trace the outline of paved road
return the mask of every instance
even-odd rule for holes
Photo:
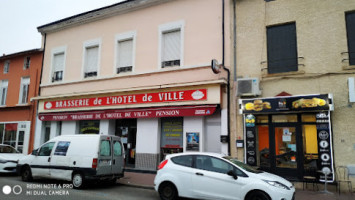
[[[79,200],[104,200],[108,199],[123,200],[159,200],[159,195],[154,190],[129,187],[123,185],[117,184],[109,186],[101,184],[91,185],[87,188],[83,190],[79,190],[71,189],[71,184],[67,182],[63,182],[52,180],[36,180],[32,182],[22,182],[19,176],[0,174],[0,200],[24,200],[22,199],[30,200],[45,200],[49,199],[54,200],[72,199]],[[11,187],[11,193],[6,195],[9,190]]]

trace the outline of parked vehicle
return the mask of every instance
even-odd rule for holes
[[[16,149],[9,145],[0,144],[0,173],[15,173],[16,171],[16,166],[18,162],[19,159],[25,156],[18,151]]]
[[[257,170],[239,161],[234,158],[212,153],[179,153],[167,155],[165,160],[160,163],[157,174],[154,181],[155,189],[163,200],[173,200],[179,197],[184,197],[200,199],[226,199],[249,200],[294,200],[295,196],[295,189],[292,183],[276,175]]]
[[[34,178],[47,178],[64,180],[68,181],[72,181],[74,188],[82,188],[89,181],[100,180],[115,183],[117,179],[124,176],[124,150],[120,138],[116,136],[100,135],[65,135],[56,137],[42,145],[40,148],[34,150],[31,155],[19,160],[17,168],[18,172],[22,177],[22,181],[30,181]]]

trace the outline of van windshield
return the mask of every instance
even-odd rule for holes
[[[239,167],[249,172],[254,173],[263,173],[263,171],[259,170],[256,169],[240,161],[235,158],[227,156],[228,157],[223,157],[223,158],[228,160],[230,161]]]

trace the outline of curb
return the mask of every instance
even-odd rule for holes
[[[145,185],[141,185],[128,183],[124,183],[116,182],[120,185],[122,185],[130,187],[145,189],[155,190],[154,187],[155,186]]]

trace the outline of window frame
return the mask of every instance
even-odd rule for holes
[[[162,53],[163,49],[162,44],[163,46],[163,34],[166,33],[178,30],[180,30],[180,64],[179,66],[175,66],[167,67],[168,68],[175,67],[180,67],[184,66],[184,37],[185,21],[183,20],[179,20],[181,21],[177,21],[160,25],[159,24],[158,31],[158,36],[159,40],[158,49],[158,68],[159,70],[167,68],[163,67],[162,64],[163,60],[162,62],[163,57]]]
[[[131,71],[131,73],[135,71],[135,67],[136,49],[136,35],[137,35],[136,31],[132,31],[124,33],[120,34],[116,34],[114,42],[115,42],[114,60],[113,73],[116,75],[118,75],[117,70],[119,68],[118,63],[119,65],[119,53],[120,51],[119,46],[119,42],[122,42],[128,40],[132,40],[132,70],[127,72],[130,73]]]
[[[4,74],[8,74],[9,72],[10,64],[10,60],[5,60],[4,64],[4,68],[3,72]]]
[[[354,67],[355,67],[355,50],[354,52],[350,52],[351,49],[355,49],[355,38],[351,41],[354,41],[352,45],[350,45],[350,40],[349,36],[353,34],[349,33],[349,27],[348,16],[350,15],[354,15],[354,19],[355,17],[355,11],[348,11],[350,12],[345,12],[345,22],[346,34],[347,44],[348,62],[349,66]],[[354,54],[354,57],[351,57],[351,53]],[[354,60],[354,63],[351,62],[351,60]],[[355,19],[353,23],[355,24]],[[351,37],[355,37],[355,36],[353,36]]]
[[[52,83],[63,82],[63,81],[65,77],[66,60],[67,50],[67,46],[60,46],[62,47],[57,47],[53,49],[52,48],[51,55],[51,65],[49,77],[49,82]],[[57,81],[53,81],[54,73],[55,73],[54,64],[54,59],[55,55],[61,54],[62,53],[64,54],[63,63],[62,79]]]
[[[94,79],[99,77],[100,76],[100,72],[101,54],[101,49],[102,43],[101,38],[97,38],[99,39],[94,39],[86,41],[83,43],[83,47],[82,64],[82,70],[81,74],[82,80],[90,79]],[[98,48],[97,67],[96,76],[91,76],[85,77],[86,70],[87,66],[86,67],[87,55],[87,49],[92,48],[97,46]]]
[[[19,98],[18,104],[20,105],[24,105],[28,104],[29,100],[29,96],[30,84],[30,77],[28,76],[24,77],[21,77],[20,89]],[[28,85],[27,92],[27,98],[26,96],[27,101],[25,102],[26,103],[22,102],[23,96],[23,87],[25,84],[24,85],[25,79],[28,79],[28,84],[25,85]]]
[[[7,80],[1,80],[0,85],[0,106],[6,106],[7,95],[8,91],[8,85],[9,81]],[[5,87],[3,86],[5,81],[6,82],[7,82],[6,86],[6,90],[4,104],[2,103],[3,95],[3,90]]]
[[[26,70],[30,68],[31,60],[31,56],[25,56],[24,61],[23,69]]]

